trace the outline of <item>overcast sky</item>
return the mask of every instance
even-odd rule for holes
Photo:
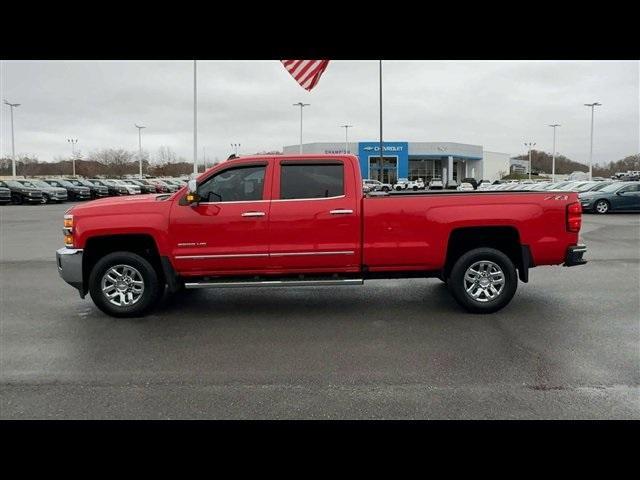
[[[524,141],[534,141],[541,150],[552,151],[552,129],[546,125],[559,122],[557,152],[586,164],[589,152],[590,110],[582,104],[599,101],[595,119],[594,162],[615,160],[640,152],[639,106],[640,102],[639,61],[384,61],[384,138],[389,141],[429,141],[458,142],[483,145],[485,149],[516,155],[525,152]],[[136,150],[138,139],[134,123],[143,124],[143,148],[153,156],[161,145],[172,148],[177,154],[191,160],[193,149],[193,62],[189,61],[2,61],[0,76],[1,98],[22,105],[14,110],[16,154],[33,154],[46,161],[71,153],[66,137],[78,137],[78,147],[84,155],[99,148],[115,147]],[[350,141],[378,140],[378,61],[332,61],[313,92],[306,92],[293,80],[278,61],[198,61],[198,154],[201,160],[204,146],[208,160],[225,159],[231,151],[230,143],[240,143],[243,154],[282,149],[283,145],[299,143],[299,109],[291,104],[301,101],[312,105],[304,109],[304,142],[344,141],[343,123],[351,124]],[[9,108],[2,104],[2,155],[11,155]]]

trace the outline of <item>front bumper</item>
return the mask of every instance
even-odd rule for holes
[[[84,297],[83,292],[83,279],[82,266],[83,250],[79,249],[61,248],[56,251],[56,261],[58,272],[63,280],[80,291],[81,297]]]
[[[569,247],[566,254],[565,258],[565,262],[563,265],[568,267],[573,266],[582,265],[587,263],[587,261],[583,259],[583,255],[586,253],[587,249],[586,245],[582,244],[577,245]]]

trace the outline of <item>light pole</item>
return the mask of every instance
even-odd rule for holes
[[[5,98],[4,103],[10,107],[11,125],[12,150],[12,175],[14,179],[16,176],[15,152],[14,135],[13,109],[13,108],[22,105],[17,103],[13,104],[9,103]]]
[[[142,158],[141,137],[141,130],[147,127],[135,124],[134,124],[137,129],[138,129],[139,137],[139,178],[141,179],[143,178],[142,169]]]
[[[531,158],[531,147],[536,145],[536,143],[534,142],[531,142],[523,144],[528,147],[529,167],[529,180],[531,180],[531,173],[532,169]]]
[[[559,124],[551,124],[553,125],[548,125],[553,128],[553,144],[552,165],[552,182],[555,182],[555,166],[556,144],[556,127],[562,126]]]
[[[589,168],[589,180],[592,181],[592,167],[593,161],[592,163],[593,151],[593,141],[594,119],[594,110],[596,106],[601,106],[602,104],[598,102],[596,102],[589,104],[583,104],[586,106],[591,108],[591,134],[590,145]]]
[[[236,156],[238,156],[238,150],[241,145],[240,143],[232,143],[231,146],[234,150],[235,157]]]
[[[352,125],[348,125],[344,124],[346,125],[341,125],[341,128],[345,128],[345,153],[347,154],[349,153],[348,148],[348,128],[350,128],[354,126]]]
[[[75,145],[77,144],[78,140],[77,138],[67,138],[67,142],[71,144],[72,152],[72,175],[74,178],[76,174],[75,171]]]
[[[302,141],[303,135],[303,109],[305,106],[309,106],[311,104],[307,104],[300,102],[297,103],[292,105],[295,106],[299,106],[300,108],[300,136],[299,153],[302,154],[303,152]]]
[[[196,176],[198,172],[197,169],[197,68],[196,61],[194,58],[193,65],[193,101],[194,115],[193,148],[193,172]]]

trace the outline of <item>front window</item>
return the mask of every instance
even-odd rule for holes
[[[287,199],[324,198],[344,195],[344,167],[342,163],[296,163],[288,164],[284,162],[281,165],[280,192],[280,199]]]
[[[203,202],[220,202],[243,201],[251,201],[262,200],[263,196],[264,182],[266,166],[261,165],[259,166],[243,166],[227,169],[214,175],[208,179],[198,187],[198,194]]]
[[[614,183],[605,187],[600,190],[602,192],[608,193],[612,193],[623,187],[618,183]]]

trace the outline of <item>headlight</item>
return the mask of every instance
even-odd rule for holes
[[[63,225],[64,243],[66,247],[73,247],[73,215],[69,214],[65,214],[63,220]]]

